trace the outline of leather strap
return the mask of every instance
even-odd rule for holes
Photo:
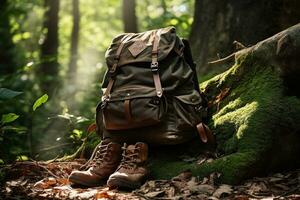
[[[159,34],[156,33],[158,32],[154,32],[153,46],[152,51],[152,55],[151,70],[153,74],[153,78],[155,86],[157,96],[160,97],[163,95],[163,92],[159,75],[158,70],[158,51],[159,39]]]
[[[202,123],[199,123],[196,127],[199,134],[200,138],[203,143],[209,143],[207,142],[214,144],[215,142],[214,137],[211,131],[208,126],[201,122]]]
[[[129,34],[125,36],[124,39],[119,46],[117,50],[115,58],[114,57],[115,62],[109,71],[109,73],[115,73],[118,66],[118,63],[120,59],[120,55],[124,46],[124,44],[132,37],[129,37],[133,34]],[[115,77],[110,77],[110,79],[108,85],[102,98],[102,101],[107,101],[109,98],[110,93],[112,89],[115,79]]]
[[[125,114],[126,118],[129,123],[130,123],[132,120],[133,122],[131,113],[130,108],[130,99],[126,99],[124,102],[124,106]]]

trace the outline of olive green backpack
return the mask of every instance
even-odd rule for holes
[[[190,49],[187,41],[179,38],[174,27],[169,27],[161,29],[148,31],[141,33],[130,33],[122,34],[114,38],[105,55],[108,69],[103,82],[102,87],[104,91],[101,101],[97,107],[96,112],[96,117],[97,131],[105,138],[111,138],[117,141],[124,142],[133,142],[140,141],[155,144],[176,144],[185,142],[197,137],[197,131],[203,142],[210,142],[212,136],[207,126],[202,123],[207,114],[207,103],[204,97],[200,92],[194,64],[191,55]]]

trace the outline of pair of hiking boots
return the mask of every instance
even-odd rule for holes
[[[77,170],[72,172],[69,177],[70,182],[86,186],[98,186],[107,183],[108,187],[113,188],[119,187],[125,188],[129,188],[133,189],[141,186],[141,185],[148,174],[146,163],[148,156],[148,148],[147,144],[139,142],[134,145],[128,145],[128,147],[125,143],[123,147],[117,143],[106,140],[103,140],[96,148],[93,154],[88,162],[83,166],[81,171]]]

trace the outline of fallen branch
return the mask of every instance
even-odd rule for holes
[[[223,64],[227,62],[233,62],[235,57],[236,52],[234,53],[233,53],[228,56],[224,58],[209,62],[208,61],[208,65],[210,65]]]

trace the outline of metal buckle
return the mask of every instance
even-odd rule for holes
[[[151,71],[153,72],[157,72],[158,70],[158,62],[152,62],[151,65]]]
[[[107,105],[110,98],[110,94],[109,96],[102,96],[101,109],[103,110],[106,106]]]
[[[110,69],[109,72],[110,77],[112,77],[112,78],[116,76],[117,72],[117,70],[116,69],[112,70],[114,69]]]

